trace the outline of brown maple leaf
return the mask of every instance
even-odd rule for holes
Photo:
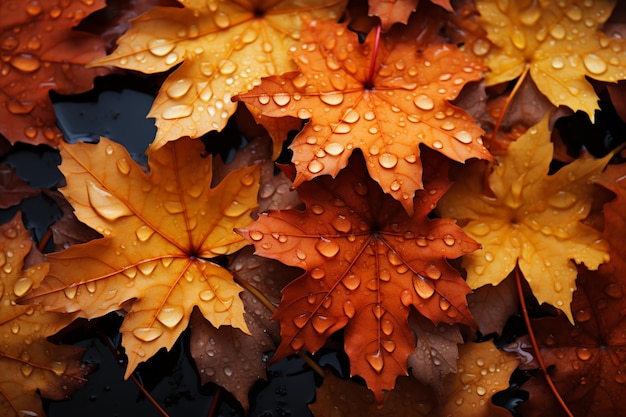
[[[280,358],[303,349],[316,352],[332,333],[345,327],[345,350],[350,358],[351,372],[362,376],[378,400],[382,400],[382,390],[393,388],[396,376],[406,374],[406,359],[415,349],[414,337],[407,324],[411,305],[433,322],[474,324],[464,299],[470,290],[457,272],[446,260],[471,252],[478,247],[474,241],[467,238],[450,219],[429,219],[427,215],[448,187],[445,160],[432,151],[429,156],[433,166],[428,165],[426,189],[417,192],[415,213],[409,216],[398,202],[387,196],[367,174],[363,159],[354,157],[348,168],[340,173],[336,180],[322,177],[301,185],[298,191],[307,208],[303,211],[294,210],[274,211],[264,214],[251,226],[238,231],[255,246],[257,254],[305,269],[306,273],[283,289],[283,298],[273,318],[281,321],[281,343],[274,358]]]
[[[382,403],[378,404],[371,392],[361,385],[353,381],[340,379],[330,372],[327,372],[321,387],[316,390],[316,400],[309,407],[315,417],[359,416],[380,417],[400,416],[409,417],[434,417],[436,406],[429,388],[411,378],[403,377],[398,378],[395,389],[385,393]]]
[[[400,201],[408,212],[412,212],[414,192],[422,188],[422,167],[419,144],[424,144],[458,161],[474,158],[492,159],[479,138],[483,132],[465,112],[449,103],[467,82],[479,79],[482,66],[452,45],[421,45],[418,36],[411,31],[393,31],[377,41],[374,32],[361,45],[356,34],[348,30],[346,25],[329,22],[316,22],[303,33],[301,43],[292,54],[301,70],[264,79],[261,85],[234,98],[258,106],[267,115],[277,117],[287,115],[311,120],[297,136],[290,147],[294,151],[293,159],[297,172],[294,186],[326,173],[334,177],[345,167],[354,149],[360,148],[365,155],[370,176],[380,184],[384,191]]]
[[[624,318],[626,310],[626,281],[622,270],[613,274],[600,273],[587,271],[579,276],[572,304],[575,326],[571,326],[564,317],[552,317],[533,320],[533,328],[545,364],[550,367],[555,366],[550,376],[559,393],[573,414],[578,417],[588,417],[604,415],[618,416],[626,415],[626,404],[623,400],[624,385],[626,381],[626,366],[624,353],[626,349],[626,322]],[[531,393],[529,401],[523,405],[523,416],[561,415],[562,411],[545,382],[544,377],[539,376],[524,384],[523,389]],[[623,235],[618,244],[623,245]]]
[[[61,134],[56,125],[56,117],[48,94],[51,89],[64,95],[78,93],[91,89],[94,76],[108,73],[106,69],[86,69],[85,64],[105,54],[105,44],[95,35],[72,30],[85,16],[105,5],[104,0],[85,1],[71,0],[60,2],[56,0],[40,0],[29,2],[7,1],[0,2],[0,91],[0,131],[12,144],[19,141],[56,147]]]
[[[3,341],[0,347],[0,414],[6,417],[45,416],[38,392],[43,397],[56,400],[68,399],[70,394],[86,382],[84,377],[92,368],[80,362],[85,349],[74,346],[59,346],[49,342],[45,339],[70,323],[74,319],[74,315],[45,312],[41,307],[17,305],[16,299],[42,280],[48,269],[48,264],[37,264],[23,271],[24,258],[31,248],[30,232],[24,228],[19,214],[9,222],[0,226],[0,333]]]
[[[265,306],[248,290],[244,290],[241,295],[245,308],[244,318],[252,336],[230,326],[223,326],[217,329],[196,312],[192,316],[190,324],[191,331],[190,350],[200,375],[200,379],[203,384],[213,382],[225,388],[241,403],[246,411],[249,407],[248,394],[253,385],[260,379],[266,379],[266,364],[263,358],[266,353],[275,349],[279,339],[279,324],[271,320],[272,311]],[[278,304],[281,289],[290,281],[298,275],[298,270],[273,260],[254,256],[252,247],[246,247],[233,256],[229,263],[229,268],[239,281],[243,280],[260,292],[272,303]]]
[[[203,157],[204,149],[203,143],[188,138],[174,142],[152,154],[149,160],[150,174],[146,175],[133,161],[122,146],[103,138],[96,145],[83,143],[61,146],[62,163],[60,167],[66,178],[67,186],[61,190],[74,208],[77,217],[105,237],[48,255],[50,270],[45,280],[26,297],[25,301],[44,305],[49,310],[75,312],[83,317],[93,318],[121,308],[133,299],[120,330],[129,361],[126,376],[131,374],[139,362],[146,360],[163,347],[169,349],[186,327],[193,307],[197,306],[205,318],[215,326],[230,325],[248,331],[243,316],[243,304],[238,295],[241,290],[227,270],[210,260],[215,257],[231,253],[246,245],[245,241],[233,231],[233,227],[244,227],[252,222],[250,213],[256,207],[260,166],[241,168],[227,176],[215,187],[211,189],[212,157]]]
[[[556,106],[564,105],[575,111],[582,110],[594,121],[594,111],[599,109],[597,96],[592,86],[585,77],[610,82],[626,79],[626,41],[603,33],[599,29],[609,17],[615,4],[614,0],[565,1],[549,0],[538,2],[509,2],[505,4],[496,0],[476,0],[476,6],[481,16],[481,22],[494,46],[484,56],[485,62],[491,70],[486,76],[487,86],[513,80],[528,71],[541,92]]]
[[[303,28],[303,22],[309,19],[337,19],[345,7],[346,0],[307,0],[295,2],[290,0],[268,1],[224,1],[208,3],[189,0],[181,0],[183,8],[157,7],[133,20],[131,28],[119,39],[117,48],[110,56],[94,61],[91,65],[113,65],[146,73],[164,72],[180,64],[164,82],[149,114],[156,119],[157,135],[149,150],[154,151],[168,142],[184,136],[198,137],[211,130],[222,130],[237,107],[231,100],[232,96],[249,90],[259,83],[262,77],[282,73],[296,68],[287,51],[297,42]]]

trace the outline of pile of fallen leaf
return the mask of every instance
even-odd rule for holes
[[[71,205],[60,225],[50,227],[55,252],[39,255],[19,215],[0,227],[0,410],[3,416],[44,415],[38,396],[61,400],[84,383],[91,367],[81,363],[81,348],[51,344],[47,339],[79,317],[93,319],[117,310],[125,317],[119,330],[127,361],[126,378],[163,348],[169,350],[189,326],[191,352],[204,383],[214,382],[231,392],[248,409],[248,391],[265,373],[264,352],[273,351],[272,362],[296,353],[316,353],[338,332],[354,379],[340,379],[328,369],[311,410],[316,417],[343,415],[490,416],[511,414],[491,401],[493,394],[507,389],[514,369],[530,370],[521,389],[530,393],[518,411],[523,415],[626,415],[626,381],[625,228],[624,209],[626,168],[617,146],[626,138],[603,135],[581,138],[565,127],[574,118],[586,118],[589,125],[608,114],[626,127],[626,8],[614,0],[476,1],[347,0],[247,1],[3,0],[0,4],[0,157],[17,141],[59,149],[64,181],[48,193]],[[122,145],[102,137],[98,143],[67,144],[58,128],[49,92],[73,94],[91,89],[94,77],[133,70],[163,80],[150,112],[159,130],[148,150],[148,166],[137,164]],[[0,208],[7,209],[39,191],[22,182],[9,165],[0,165]],[[247,140],[228,163],[206,151],[206,139],[236,142],[223,131],[228,122]],[[525,333],[505,346],[492,341],[515,314],[525,322]],[[588,152],[596,143],[604,150],[597,155]]]

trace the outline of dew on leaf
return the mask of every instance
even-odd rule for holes
[[[216,303],[214,305],[214,310],[218,313],[222,313],[229,310],[234,302],[234,298],[233,297],[229,297],[229,298],[218,299]]]
[[[287,105],[290,101],[291,99],[290,95],[289,95],[285,93],[281,93],[277,94],[274,94],[272,97],[273,101],[279,106],[283,106]]]
[[[314,174],[318,173],[324,169],[324,166],[319,160],[315,159],[308,163],[307,169]]]
[[[425,280],[419,276],[413,276],[413,286],[417,294],[424,300],[428,299],[433,296],[435,290],[432,285]]]
[[[172,201],[168,200],[163,203],[163,206],[168,213],[172,214],[176,214],[181,213],[184,211],[184,207],[180,201]]]
[[[328,93],[320,93],[320,100],[326,104],[335,106],[339,105],[343,102],[344,98],[343,93],[339,92],[332,92]]]
[[[193,112],[193,107],[189,105],[183,104],[179,104],[166,108],[161,115],[162,118],[166,120],[170,120],[182,118],[190,116]]]
[[[379,156],[379,164],[384,168],[390,169],[395,167],[396,166],[398,161],[398,157],[394,154],[388,153],[384,153]]]
[[[591,74],[598,75],[602,74],[607,71],[608,67],[606,62],[599,56],[590,52],[589,54],[584,55],[583,60],[585,67]]]
[[[163,39],[153,39],[148,42],[148,48],[150,52],[156,56],[161,57],[168,55],[175,47],[175,43],[169,40]]]
[[[393,333],[394,329],[394,327],[391,321],[385,319],[381,321],[381,329],[384,334],[388,336],[389,336]]]
[[[135,233],[138,239],[142,242],[146,242],[155,232],[153,229],[145,225],[143,225],[136,229]]]
[[[380,350],[377,351],[377,352],[369,354],[366,355],[366,359],[372,368],[378,373],[382,372],[383,366],[383,358],[382,354]]]
[[[33,370],[33,366],[27,363],[25,363],[20,366],[20,370],[23,376],[26,377],[30,376],[32,374]]]
[[[344,152],[345,148],[342,144],[335,142],[331,142],[327,144],[326,144],[324,148],[325,152],[332,156],[337,156]]]
[[[37,57],[30,54],[23,53],[14,56],[10,59],[9,63],[15,68],[23,72],[29,73],[37,71],[41,67],[42,63]]]
[[[348,274],[350,275],[347,275],[343,278],[342,282],[347,289],[352,291],[357,289],[360,285],[361,281],[359,277],[357,275],[353,274]]]
[[[200,299],[204,301],[210,301],[215,298],[215,293],[213,290],[209,289],[204,289],[206,290],[201,291],[199,295]]]
[[[435,106],[434,100],[428,96],[423,94],[417,96],[414,100],[414,104],[420,109],[426,111],[432,110]]]
[[[344,314],[349,318],[353,318],[355,316],[356,312],[356,308],[354,304],[352,301],[348,300],[344,302],[343,307]]]
[[[184,312],[182,307],[178,306],[163,307],[159,313],[158,312],[157,318],[161,323],[170,328],[172,328],[179,324],[182,320],[184,316]]]
[[[18,279],[17,279],[15,283],[14,282],[13,290],[14,294],[18,297],[20,297],[24,295],[30,290],[34,283],[33,279],[29,277],[22,277]]]
[[[298,328],[302,328],[305,326],[309,319],[309,314],[307,313],[303,313],[294,317],[293,320],[294,325]]]
[[[147,327],[145,328],[135,328],[133,331],[133,335],[137,338],[145,342],[150,342],[155,340],[161,336],[163,332],[162,329],[158,328]]]
[[[329,328],[335,324],[336,320],[328,316],[322,315],[317,315],[313,317],[311,322],[312,326],[316,332],[320,334],[324,334]]]
[[[158,263],[154,262],[146,262],[138,265],[137,267],[142,274],[146,276],[149,276],[155,269]]]
[[[325,276],[325,272],[323,269],[319,268],[315,267],[317,268],[312,269],[310,273],[310,276],[314,279],[321,279]]]
[[[190,89],[193,83],[190,79],[186,78],[182,78],[175,81],[167,88],[166,92],[168,96],[174,99],[180,98],[184,96]]]

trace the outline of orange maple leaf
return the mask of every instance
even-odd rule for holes
[[[334,176],[347,165],[349,157],[355,148],[360,148],[366,157],[369,173],[385,191],[401,202],[409,213],[413,211],[413,198],[415,191],[422,188],[422,168],[419,144],[424,144],[458,161],[474,158],[492,159],[479,138],[483,132],[465,112],[448,102],[456,97],[465,83],[480,79],[482,66],[452,45],[429,45],[418,51],[419,44],[411,31],[390,33],[377,42],[375,34],[371,33],[363,44],[358,43],[357,34],[349,31],[345,25],[328,22],[316,22],[303,33],[301,43],[292,54],[301,70],[280,76],[266,78],[260,86],[235,98],[262,108],[264,114],[275,117],[289,115],[311,120],[295,138],[290,148],[294,151],[293,160],[297,170],[294,187],[323,173]]]
[[[580,222],[589,214],[593,198],[594,185],[589,180],[602,170],[611,156],[600,159],[579,159],[567,165],[552,175],[548,175],[553,153],[547,117],[510,145],[506,153],[498,157],[498,165],[494,167],[488,179],[489,190],[483,190],[485,174],[483,167],[477,165],[463,174],[439,203],[439,212],[445,216],[455,218],[463,222],[463,230],[482,245],[481,249],[464,257],[463,264],[467,271],[467,282],[473,289],[487,284],[498,285],[518,264],[539,303],[546,302],[562,310],[573,323],[570,304],[577,274],[573,260],[594,270],[609,259],[606,242],[600,238],[600,232]]]
[[[84,1],[72,0],[61,2],[57,0],[40,0],[35,2],[22,2],[4,1],[0,2],[0,98],[0,131],[12,144],[19,141],[56,147],[61,134],[56,125],[56,117],[49,96],[50,89],[65,94],[79,93],[91,89],[94,76],[107,73],[106,68],[86,69],[85,64],[105,54],[104,42],[94,35],[72,29],[87,15],[105,6],[105,0]]]
[[[148,116],[156,118],[157,135],[149,150],[154,151],[168,142],[184,136],[198,137],[211,130],[222,130],[237,107],[230,101],[232,96],[249,90],[259,83],[262,77],[293,70],[295,66],[288,54],[289,49],[295,45],[303,27],[303,21],[310,19],[337,19],[345,7],[346,0],[320,0],[238,1],[200,2],[192,0],[180,0],[184,8],[157,7],[133,20],[131,28],[119,39],[117,49],[107,57],[95,61],[90,65],[113,65],[146,73],[163,72],[181,64],[164,82]]]
[[[586,76],[601,81],[615,82],[626,78],[626,41],[604,34],[599,29],[609,17],[615,4],[614,0],[565,1],[549,0],[538,2],[511,2],[505,3],[495,0],[476,0],[476,6],[481,15],[481,22],[494,46],[487,53],[488,45],[479,49],[485,53],[485,62],[491,70],[486,76],[487,86],[511,80],[529,71],[532,78],[541,92],[556,106],[563,105],[572,109],[585,111],[594,121],[594,111],[599,109],[597,96],[591,84],[586,80]]]
[[[274,357],[279,358],[302,349],[316,352],[332,333],[345,327],[345,350],[350,358],[351,372],[363,376],[378,400],[382,400],[382,390],[393,388],[396,376],[407,374],[406,361],[415,348],[414,337],[408,326],[407,321],[411,305],[433,322],[474,324],[465,301],[469,289],[456,270],[447,263],[446,258],[455,258],[477,249],[478,245],[470,239],[449,219],[428,219],[428,214],[449,185],[446,175],[445,160],[433,152],[429,156],[436,168],[428,166],[426,189],[417,192],[415,213],[409,216],[398,202],[387,196],[367,174],[363,160],[354,158],[348,168],[340,173],[336,180],[322,177],[301,185],[298,191],[307,208],[303,211],[294,210],[272,211],[263,215],[251,226],[238,231],[255,246],[257,254],[305,269],[306,273],[284,288],[283,297],[274,317],[281,321],[281,343]]]
[[[133,161],[122,146],[103,138],[96,144],[61,145],[62,163],[60,167],[66,178],[67,186],[61,190],[74,208],[79,219],[105,236],[49,255],[50,271],[45,280],[26,297],[26,302],[42,304],[49,310],[78,313],[81,317],[93,318],[126,307],[129,300],[133,300],[120,330],[129,361],[126,376],[131,374],[139,362],[146,360],[162,347],[169,349],[187,326],[192,309],[196,306],[214,326],[229,325],[248,331],[243,316],[244,307],[238,295],[242,290],[234,281],[230,272],[208,259],[234,252],[247,244],[232,228],[246,226],[252,222],[251,211],[256,207],[260,170],[258,165],[234,171],[211,189],[212,158],[203,158],[204,145],[189,138],[170,143],[149,158],[150,175],[146,175]]]
[[[44,263],[35,265],[23,271],[24,258],[30,250],[32,244],[29,231],[22,225],[21,217],[18,213],[11,221],[0,226],[0,332],[3,341],[0,350],[0,414],[5,417],[44,416],[44,410],[37,391],[45,398],[58,400],[67,399],[72,392],[86,383],[84,377],[92,368],[80,362],[85,349],[74,346],[58,346],[45,339],[55,333],[75,319],[74,315],[45,312],[42,307],[16,305],[16,299],[42,280],[48,270],[48,265]]]

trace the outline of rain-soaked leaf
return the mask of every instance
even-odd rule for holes
[[[133,20],[131,28],[119,39],[117,49],[107,57],[94,61],[91,65],[113,65],[146,73],[164,72],[180,64],[164,83],[148,116],[156,118],[158,132],[149,150],[153,151],[182,136],[199,137],[211,130],[222,130],[236,108],[236,103],[231,102],[231,97],[249,90],[259,83],[262,77],[278,74],[295,69],[288,52],[300,36],[305,21],[312,19],[338,19],[345,6],[346,0],[215,1],[180,0],[183,8],[157,7]]]
[[[552,175],[548,175],[553,149],[548,128],[548,114],[543,120],[509,146],[508,150],[498,158],[498,163],[488,176],[488,190],[484,190],[485,176],[484,166],[477,164],[464,172],[439,204],[439,212],[444,216],[463,221],[463,230],[482,245],[481,249],[464,257],[463,265],[467,271],[467,283],[474,289],[487,284],[498,285],[518,264],[534,295],[540,303],[546,302],[562,310],[573,321],[570,309],[570,304],[577,274],[575,263],[584,263],[590,270],[609,260],[606,242],[600,238],[600,232],[580,222],[589,214],[594,195],[594,186],[589,179],[603,170],[610,156],[600,159],[587,158],[574,161]]]
[[[574,110],[584,110],[594,121],[594,111],[599,110],[598,97],[586,77],[601,81],[614,82],[626,79],[626,41],[605,34],[599,29],[609,17],[615,5],[615,0],[548,0],[537,2],[504,2],[496,0],[476,0],[476,6],[481,16],[481,22],[494,46],[489,49],[489,44],[483,49],[485,61],[491,71],[486,74],[487,85],[492,85],[516,79],[529,67],[530,75],[539,89],[556,106],[564,105]]]
[[[434,322],[474,324],[466,304],[469,289],[456,270],[450,266],[445,258],[456,258],[477,249],[477,243],[466,237],[451,219],[428,219],[428,214],[448,187],[445,159],[431,151],[425,173],[425,189],[417,192],[415,213],[409,216],[397,201],[385,194],[367,174],[363,158],[352,158],[350,165],[333,180],[327,176],[302,184],[297,191],[307,207],[303,210],[282,210],[261,214],[255,223],[239,232],[256,247],[256,253],[303,269],[307,272],[283,289],[283,298],[273,318],[280,320],[282,340],[274,358],[280,358],[303,349],[314,352],[321,348],[330,335],[345,327],[345,350],[350,358],[351,373],[361,375],[380,402],[383,389],[392,389],[397,376],[407,374],[406,361],[415,348],[414,336],[407,324],[410,307],[414,306],[420,314]]]
[[[419,381],[432,388],[435,393],[442,399],[446,388],[445,377],[449,374],[457,372],[458,344],[463,343],[463,339],[457,325],[440,324],[436,327],[428,320],[423,317],[414,314],[410,316],[409,323],[416,336],[417,344],[415,351],[408,358],[408,365],[411,369],[412,375]]]
[[[131,374],[139,362],[145,361],[163,347],[169,349],[187,326],[192,309],[196,306],[214,326],[229,325],[248,331],[243,316],[244,305],[238,295],[241,291],[229,271],[210,260],[218,256],[229,254],[246,245],[245,241],[233,231],[233,227],[244,227],[251,223],[250,213],[256,206],[260,170],[258,166],[243,168],[232,172],[211,189],[212,157],[203,157],[203,143],[186,138],[172,143],[153,154],[149,160],[150,174],[146,175],[132,160],[122,146],[103,138],[96,144],[61,145],[62,164],[60,168],[66,178],[67,186],[61,190],[73,207],[77,217],[105,237],[49,255],[50,271],[45,280],[26,297],[26,302],[42,304],[49,310],[71,312],[87,318],[98,317],[127,305],[132,300],[121,328],[122,342],[129,360],[126,377]]]
[[[491,341],[482,343],[465,343],[459,347],[458,372],[448,386],[447,399],[439,411],[439,417],[510,417],[511,415],[506,409],[495,406],[490,399],[496,392],[503,391],[509,387],[509,380],[512,373],[517,367],[519,363],[516,355],[498,350]]]
[[[56,191],[45,191],[45,194],[53,200],[62,211],[62,217],[50,226],[54,243],[54,251],[60,251],[69,247],[75,244],[84,243],[101,237],[101,235],[77,219],[75,215],[72,207],[62,195]]]
[[[235,98],[261,108],[265,115],[277,117],[288,115],[311,120],[296,137],[290,147],[295,152],[292,159],[297,169],[295,187],[320,175],[329,174],[334,177],[345,167],[354,149],[360,148],[365,155],[370,176],[380,184],[384,191],[400,201],[409,213],[413,211],[413,198],[416,190],[422,189],[422,164],[419,145],[424,144],[458,161],[474,158],[492,159],[479,138],[483,132],[464,111],[450,104],[466,83],[480,79],[483,66],[450,44],[425,45],[420,43],[418,33],[428,25],[423,18],[404,31],[392,31],[382,37],[377,47],[375,31],[371,32],[363,44],[358,42],[357,34],[348,30],[346,25],[329,22],[316,22],[302,34],[301,43],[292,54],[300,69],[283,75],[265,78],[260,86]]]
[[[0,167],[0,209],[5,209],[16,205],[25,198],[34,196],[39,194],[40,190],[32,187],[18,176],[16,174],[15,169],[8,165],[1,164]]]
[[[435,412],[436,405],[429,389],[412,378],[402,377],[398,378],[396,385],[393,391],[385,393],[382,404],[378,404],[371,392],[361,385],[349,380],[340,379],[330,372],[327,372],[321,387],[316,390],[316,400],[309,407],[315,417],[338,417],[342,416],[349,417],[357,416],[378,417],[435,417]]]
[[[551,373],[551,378],[561,396],[575,417],[610,416],[619,416],[626,415],[626,406],[623,395],[626,378],[626,359],[624,353],[626,349],[626,281],[623,270],[610,274],[585,271],[578,279],[578,288],[574,294],[572,308],[576,326],[571,325],[562,317],[546,318],[533,320],[533,328],[546,366],[554,368]],[[539,375],[521,387],[530,392],[530,398],[523,409],[523,415],[531,417],[550,415],[563,415],[560,406],[556,402],[543,377]],[[623,246],[623,234],[618,243]]]
[[[502,281],[496,286],[488,284],[474,290],[468,297],[468,302],[470,310],[475,319],[479,329],[484,336],[493,333],[501,334],[503,328],[508,319],[518,311],[518,295],[515,281],[512,276]]]
[[[198,370],[202,383],[213,382],[223,387],[234,395],[247,411],[249,407],[248,392],[259,379],[266,379],[266,365],[264,355],[275,349],[279,339],[279,324],[271,320],[271,311],[248,291],[244,290],[241,296],[245,307],[244,317],[252,336],[230,326],[224,326],[217,329],[211,325],[197,312],[192,315],[190,326],[192,330],[191,334],[190,349]],[[274,260],[253,256],[251,247],[246,247],[232,257],[229,268],[239,279],[244,280],[257,289],[273,303],[278,304],[281,289],[299,273],[298,269],[286,266]]]
[[[419,0],[369,0],[368,3],[369,7],[368,12],[370,16],[379,16],[383,30],[387,30],[396,22],[407,24],[411,13],[415,12],[417,8]],[[433,4],[437,4],[448,11],[453,11],[452,7],[449,0],[431,0]]]
[[[19,214],[14,219],[0,227],[0,337],[2,341],[0,348],[0,414],[4,417],[45,416],[39,396],[57,400],[68,399],[71,393],[86,382],[84,377],[92,367],[82,364],[81,360],[84,349],[73,346],[58,346],[49,342],[45,339],[71,322],[75,316],[46,312],[42,308],[15,304],[16,299],[42,280],[48,269],[48,264],[37,264],[23,271],[24,258],[31,248],[30,234],[23,225]]]
[[[104,42],[94,35],[72,29],[86,16],[105,5],[105,0],[82,1],[78,0],[35,0],[31,1],[13,0],[1,0],[0,5],[0,107],[0,131],[12,144],[19,141],[35,144],[45,144],[56,147],[61,134],[56,126],[56,119],[49,95],[50,90],[65,94],[79,93],[91,89],[94,76],[109,72],[104,68],[86,69],[85,64],[106,54]]]

